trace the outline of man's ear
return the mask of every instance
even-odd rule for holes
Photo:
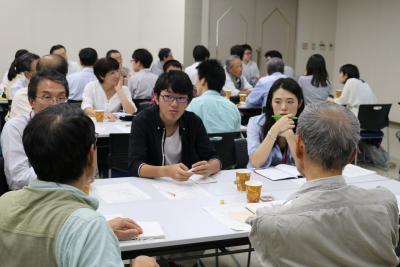
[[[303,141],[297,133],[295,136],[295,137],[296,157],[302,160],[304,156],[305,148],[304,142]]]
[[[355,159],[357,151],[357,149],[354,149],[350,155],[347,163],[349,163],[349,164],[353,162]]]

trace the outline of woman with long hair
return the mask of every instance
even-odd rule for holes
[[[248,167],[254,167],[256,168],[274,166],[282,163],[294,165],[295,148],[294,133],[295,131],[297,118],[304,109],[304,100],[302,90],[296,81],[290,78],[279,78],[272,86],[268,94],[265,110],[264,114],[250,118],[247,128],[247,134],[249,161]]]
[[[313,54],[308,60],[306,67],[306,74],[299,77],[298,82],[303,91],[305,102],[305,104],[322,102],[327,100],[332,89],[331,84],[328,78],[328,74],[326,68],[326,64],[323,56],[319,54]]]

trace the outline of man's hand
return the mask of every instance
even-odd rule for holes
[[[177,163],[179,164],[170,165],[166,166],[167,170],[167,176],[172,178],[177,181],[187,181],[193,173],[188,172],[188,168],[182,163]]]
[[[118,240],[123,240],[130,239],[143,233],[142,229],[136,222],[129,218],[122,218],[118,217],[108,221],[115,235],[117,236]]]
[[[159,266],[155,260],[156,259],[146,256],[139,256],[135,258],[131,265],[131,267],[159,267]]]

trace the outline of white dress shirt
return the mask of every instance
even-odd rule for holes
[[[97,110],[103,110],[106,112],[118,112],[121,108],[121,102],[117,93],[116,93],[108,100],[107,97],[101,84],[97,80],[92,82],[88,83],[84,89],[83,97],[83,101],[81,105],[81,109],[91,108]],[[130,102],[134,105],[132,101],[132,98],[128,88],[126,86],[122,86],[122,89],[125,94]]]
[[[257,65],[255,61],[250,60],[247,64],[244,62],[242,62],[243,70],[243,75],[253,86],[256,84],[257,80],[260,76],[260,73]]]
[[[198,77],[198,75],[197,66],[202,62],[198,61],[200,62],[196,62],[189,66],[184,70],[191,80],[193,85],[195,85]]]
[[[11,109],[9,115],[9,119],[16,117],[20,115],[25,115],[32,111],[32,108],[29,102],[28,97],[28,88],[26,87],[17,91],[14,96],[11,106]]]
[[[24,74],[25,73],[19,73],[14,79],[8,83],[6,90],[7,98],[9,99],[13,99],[14,96],[17,91],[23,88],[28,87],[29,81]]]
[[[128,83],[128,87],[133,99],[150,99],[152,95],[154,87],[155,84],[158,78],[158,76],[150,71],[149,69],[142,69],[129,78]]]
[[[79,71],[67,76],[68,83],[69,87],[69,99],[77,101],[82,101],[82,97],[83,91],[85,87],[89,82],[96,81],[97,79],[93,72],[93,68],[91,67],[86,67]]]
[[[35,172],[30,164],[28,159],[25,153],[22,141],[23,132],[30,119],[34,112],[28,113],[30,114],[21,115],[7,121],[2,131],[0,140],[4,159],[4,169],[8,185],[11,190],[17,190],[29,184],[29,182],[37,177]]]
[[[241,78],[240,76],[241,84],[240,88],[236,88],[235,84],[234,83],[230,74],[226,72],[226,80],[225,84],[223,88],[223,91],[230,90],[232,90],[232,96],[235,96],[239,94],[240,90],[252,90],[253,88],[247,80],[242,74]]]
[[[150,71],[158,76],[162,74],[164,72],[163,69],[163,63],[159,61],[158,61],[152,65],[150,69]]]
[[[78,72],[81,70],[81,66],[76,62],[72,61],[68,61],[68,71],[67,75],[69,75],[73,73]]]

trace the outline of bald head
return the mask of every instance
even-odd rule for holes
[[[54,54],[52,55],[46,55],[40,58],[37,65],[37,71],[50,70],[54,70],[66,76],[68,72],[68,64],[66,60],[61,56]]]

